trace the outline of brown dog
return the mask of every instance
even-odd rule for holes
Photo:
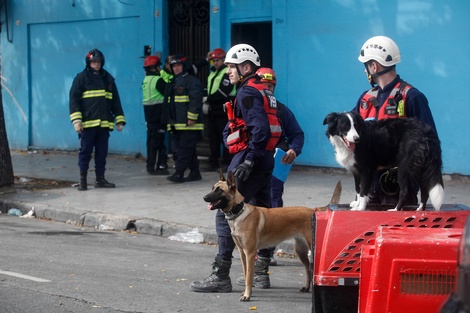
[[[305,207],[299,207],[267,208],[254,206],[244,203],[244,198],[237,189],[233,173],[230,171],[226,180],[222,172],[219,172],[219,180],[213,187],[211,192],[204,197],[204,201],[208,202],[211,210],[219,209],[225,213],[234,240],[238,248],[241,260],[245,282],[245,290],[239,301],[249,301],[252,293],[252,286],[254,271],[254,266],[257,250],[275,246],[284,241],[291,238],[295,238],[295,250],[305,268],[306,274],[306,285],[299,290],[303,292],[309,292],[312,278],[309,268],[309,262],[308,253],[312,245],[312,223],[311,218],[315,211],[326,210],[326,207],[313,209]],[[338,204],[341,192],[341,184],[339,181],[330,203]]]

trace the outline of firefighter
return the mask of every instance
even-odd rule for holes
[[[97,49],[93,49],[85,56],[86,68],[75,77],[70,92],[70,119],[80,139],[80,148],[78,162],[80,173],[80,182],[78,188],[79,191],[87,190],[87,174],[92,154],[94,149],[95,161],[95,171],[96,177],[95,188],[114,188],[115,184],[109,182],[104,178],[110,133],[114,128],[115,123],[117,131],[121,132],[126,122],[114,77],[109,74],[103,67],[105,63],[105,59],[103,53]]]
[[[163,102],[166,85],[165,81],[160,75],[160,70],[161,62],[159,56],[147,56],[144,61],[144,68],[146,75],[142,83],[144,113],[145,117],[147,132],[147,139],[146,143],[147,149],[147,162],[146,160],[147,172],[151,175],[168,175],[167,162],[167,155],[165,143],[166,125],[162,123]]]
[[[203,169],[203,171],[217,171],[219,167],[219,160],[228,164],[230,161],[230,156],[227,149],[223,143],[223,131],[228,121],[224,108],[225,103],[234,99],[236,90],[233,84],[231,84],[226,70],[227,67],[224,63],[226,53],[222,48],[217,48],[209,53],[209,58],[213,63],[207,82],[207,98],[203,106],[203,110],[207,117],[210,149],[209,166]],[[221,155],[221,147],[223,147],[223,152]]]
[[[233,109],[236,120],[234,124],[239,125],[243,124],[244,127],[231,129],[228,124],[224,132],[224,137],[229,150],[234,155],[227,171],[232,171],[236,179],[237,187],[246,202],[256,206],[271,207],[271,186],[272,172],[274,165],[274,149],[281,134],[281,128],[276,115],[276,101],[273,95],[259,80],[255,75],[256,70],[260,67],[260,58],[256,50],[248,44],[239,44],[232,47],[227,53],[225,61],[230,82],[236,86],[237,90]],[[194,292],[230,292],[232,288],[230,272],[235,245],[224,213],[219,210],[216,215],[216,230],[218,237],[218,253],[212,266],[212,271],[208,278],[198,281],[194,281],[189,285]],[[260,288],[270,288],[269,269],[269,263],[273,253],[272,249],[264,249],[259,251],[254,270],[257,277],[256,286]],[[230,140],[235,137],[241,140]]]
[[[415,118],[429,125],[436,130],[434,120],[425,95],[397,75],[396,66],[401,60],[401,55],[398,46],[391,38],[384,36],[375,36],[367,40],[362,46],[358,59],[365,67],[365,71],[372,88],[362,93],[353,110],[357,112],[365,119],[406,118]],[[396,176],[397,170],[392,168],[388,170],[380,171],[374,180],[369,195],[369,204],[396,204],[398,200],[398,194],[399,190]],[[419,189],[416,185],[414,195],[411,191],[405,205],[413,205],[417,204],[416,194]]]
[[[185,56],[181,55],[175,55],[170,63],[172,71],[174,76],[167,85],[164,102],[165,106],[164,118],[171,135],[171,146],[175,163],[175,173],[167,178],[170,182],[179,183],[202,180],[199,167],[199,162],[197,157],[196,144],[202,138],[201,134],[204,128],[202,108],[203,86],[201,82],[194,76],[189,74],[191,66]],[[184,178],[184,171],[189,168],[190,172],[188,176]]]

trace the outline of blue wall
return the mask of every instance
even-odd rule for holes
[[[227,49],[231,46],[230,31],[232,23],[271,21],[273,28],[273,65],[278,77],[277,97],[288,105],[296,114],[306,134],[304,153],[297,159],[297,164],[336,167],[333,149],[326,138],[322,120],[329,112],[349,110],[354,106],[361,92],[369,88],[362,64],[356,59],[362,45],[370,36],[385,35],[394,39],[400,47],[403,61],[397,66],[398,73],[427,96],[436,122],[442,145],[445,172],[470,175],[470,138],[467,134],[469,100],[463,97],[465,86],[470,80],[468,52],[470,48],[470,2],[455,0],[441,1],[423,0],[419,1],[399,0],[395,1],[363,0],[336,1],[314,0],[211,0],[210,46]],[[2,59],[4,104],[10,147],[17,148],[35,147],[73,149],[79,145],[68,118],[68,92],[74,75],[84,67],[84,54],[95,45],[105,53],[107,69],[115,76],[129,124],[122,133],[113,133],[110,143],[112,152],[145,153],[145,127],[141,105],[140,84],[143,75],[141,54],[144,45],[149,44],[157,51],[166,51],[168,44],[166,30],[165,1],[59,0],[12,0],[10,7],[10,33],[13,43],[7,41],[6,27],[2,24]]]

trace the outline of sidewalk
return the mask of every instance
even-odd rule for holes
[[[165,176],[151,176],[147,174],[144,159],[126,155],[108,155],[106,178],[117,185],[115,189],[95,189],[92,184],[94,180],[94,174],[89,172],[89,190],[80,193],[76,187],[31,191],[20,190],[10,193],[0,193],[0,208],[3,214],[10,208],[15,207],[26,213],[34,206],[37,217],[108,230],[119,230],[131,229],[140,233],[167,237],[189,232],[195,228],[203,235],[204,241],[216,243],[217,239],[215,231],[215,212],[207,210],[207,205],[202,197],[210,191],[212,186],[219,178],[216,172],[203,172],[201,181],[178,184],[170,183]],[[352,175],[338,169],[324,169],[294,166],[285,185],[284,205],[315,207],[327,205],[337,182],[341,180],[343,187],[341,203],[348,203],[355,197],[354,186]],[[14,175],[20,177],[43,178],[78,182],[77,153],[56,151],[11,151]],[[470,205],[469,189],[470,177],[453,177],[445,175],[445,189],[446,195],[444,203]],[[290,242],[286,242],[280,248],[289,253],[293,250]]]

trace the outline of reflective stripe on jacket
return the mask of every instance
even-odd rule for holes
[[[101,69],[99,73],[95,74],[92,69],[87,68],[75,76],[70,92],[70,102],[69,104],[71,121],[80,120],[82,121],[83,128],[98,127],[108,128],[109,130],[113,130],[115,124],[123,123],[125,126],[126,122],[121,104],[120,99],[114,79],[106,70]]]

